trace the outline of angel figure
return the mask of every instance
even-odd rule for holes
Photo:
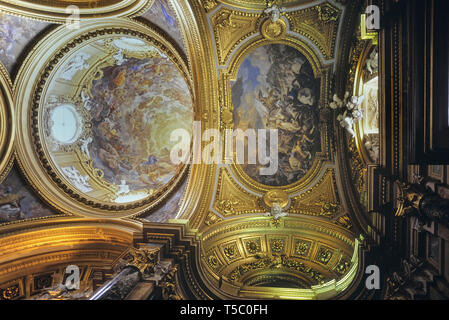
[[[267,15],[269,15],[272,22],[272,23],[276,23],[280,18],[280,14],[286,10],[287,9],[283,7],[279,7],[275,4],[273,4],[273,5],[265,9],[264,12]]]
[[[83,153],[85,153],[90,159],[90,155],[88,147],[91,142],[93,141],[92,137],[89,137],[85,139],[80,139],[81,144],[80,149]]]
[[[274,203],[272,207],[271,208],[271,212],[265,215],[268,216],[272,216],[274,220],[278,220],[283,217],[287,216],[288,214],[287,212],[283,212],[282,208],[279,203]]]

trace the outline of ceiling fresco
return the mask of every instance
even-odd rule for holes
[[[188,177],[186,177],[179,187],[175,190],[173,192],[166,200],[163,204],[156,208],[148,214],[140,216],[147,221],[156,222],[162,223],[167,222],[171,219],[175,219],[178,212],[179,212],[187,186],[188,182]]]
[[[104,40],[99,40],[80,48],[58,67],[58,76],[50,83],[42,118],[46,131],[44,139],[51,156],[57,168],[76,189],[94,198],[119,203],[124,203],[139,200],[151,195],[164,186],[183,168],[179,165],[174,165],[170,159],[170,151],[173,144],[166,140],[174,129],[182,128],[191,133],[193,118],[192,100],[185,80],[173,62],[161,51],[139,39],[131,37],[117,37]],[[82,79],[80,85],[82,89],[71,98],[65,98],[57,92],[63,92],[64,82]],[[109,59],[99,63],[98,58],[102,56]]]
[[[27,185],[21,176],[19,169],[14,166],[4,181],[0,185],[0,224],[21,220],[52,216],[56,214],[51,208],[41,201]]]
[[[50,24],[45,22],[37,21],[7,14],[0,12],[0,60],[10,73],[11,73],[14,66],[18,58],[27,44],[37,35]]]
[[[158,224],[169,229],[178,222],[199,244],[193,260],[204,283],[225,298],[260,297],[277,298],[277,288],[309,291],[285,291],[285,297],[318,298],[315,287],[332,296],[347,288],[357,273],[360,229],[354,217],[352,193],[347,196],[344,182],[354,178],[341,168],[348,164],[339,157],[341,137],[351,139],[336,129],[336,113],[327,106],[335,90],[335,72],[338,68],[343,23],[347,20],[345,1],[280,1],[279,8],[257,0],[212,0],[197,2],[167,0],[119,2],[129,6],[114,14],[104,8],[102,19],[92,19],[89,15],[114,2],[100,1],[101,5],[89,11],[84,2],[81,28],[68,33],[62,22],[63,15],[49,11],[37,15],[41,22],[0,14],[0,59],[12,75],[17,63],[17,74],[10,78],[14,102],[15,146],[16,165],[0,185],[0,223],[51,216],[61,212],[62,220],[107,218],[131,234],[130,242],[142,240],[132,232],[148,227],[157,239]],[[222,151],[229,147],[225,130],[271,129],[277,132],[278,167],[274,175],[262,175],[259,170],[267,165],[228,163],[224,151],[218,164],[174,164],[170,157],[173,147],[180,143],[169,138],[175,130],[183,129],[193,138],[194,123],[201,123],[200,130],[212,129],[224,136]],[[377,74],[372,73],[360,87],[370,98],[362,105],[366,116],[362,125],[369,134],[378,134]],[[247,160],[259,151],[243,139]],[[269,139],[258,136],[263,145],[270,145]],[[183,148],[196,151],[190,141]],[[199,149],[209,142],[204,140],[197,145]]]
[[[179,47],[186,51],[185,46],[184,40],[182,35],[182,31],[179,24],[177,16],[170,1],[171,0],[155,0],[153,4],[148,11],[143,14],[142,13],[142,17],[148,20],[156,25],[166,32],[168,36],[173,38],[176,42]]]
[[[240,65],[236,81],[232,85],[232,99],[234,110],[234,119],[235,127],[242,130],[253,129],[273,129],[278,130],[279,167],[275,175],[259,175],[260,165],[248,164],[243,165],[245,171],[250,177],[263,184],[273,186],[281,186],[290,184],[302,178],[312,166],[315,153],[321,149],[321,142],[318,124],[319,114],[320,80],[315,78],[311,65],[301,53],[295,49],[285,45],[273,44],[260,47],[251,52]]]

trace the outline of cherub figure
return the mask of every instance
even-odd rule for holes
[[[271,208],[271,212],[266,215],[268,216],[272,216],[274,220],[278,220],[283,217],[287,216],[288,214],[287,212],[283,212],[282,208],[279,203],[274,203],[272,207]]]
[[[80,139],[81,144],[80,148],[83,153],[85,153],[90,159],[90,155],[88,147],[91,142],[93,141],[92,137],[89,137],[85,139]]]
[[[276,4],[272,4],[272,5],[264,10],[265,15],[269,15],[272,22],[275,23],[280,19],[280,14],[286,10],[286,8],[277,6]]]

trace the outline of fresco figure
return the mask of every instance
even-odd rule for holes
[[[285,45],[273,44],[260,47],[251,52],[242,63],[238,72],[237,79],[232,85],[232,101],[234,109],[234,119],[235,127],[244,130],[249,128],[256,129],[278,129],[278,137],[279,169],[273,176],[258,175],[259,164],[246,164],[242,165],[245,172],[255,180],[265,185],[276,186],[288,185],[302,178],[312,166],[315,153],[321,149],[320,133],[318,129],[319,111],[318,107],[320,82],[314,75],[312,67],[305,57],[298,50]]]

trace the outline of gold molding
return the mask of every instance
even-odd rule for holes
[[[291,213],[325,217],[331,219],[344,212],[337,192],[336,185],[335,169],[329,167],[324,173],[320,180],[311,188],[305,192],[297,196],[292,198],[292,203],[288,211]]]
[[[9,172],[12,166],[14,158],[14,149],[15,131],[16,123],[15,125],[14,105],[12,93],[12,85],[8,73],[2,64],[0,62],[0,184]]]
[[[65,11],[69,5],[76,5],[79,9],[79,20],[90,19],[128,17],[134,17],[141,14],[150,8],[155,0],[95,0],[73,1],[69,2],[64,0],[59,0],[55,1],[45,0],[37,2],[30,0],[2,0],[0,3],[0,12],[26,18],[54,23],[66,23],[67,19],[72,19],[72,15],[73,11]]]
[[[29,221],[25,224],[4,226],[0,230],[0,245],[2,249],[0,256],[0,279],[9,279],[18,275],[41,270],[46,266],[81,261],[95,261],[99,263],[111,262],[115,259],[127,248],[133,245],[133,233],[141,229],[137,226],[123,221],[63,218],[53,220]]]
[[[261,198],[251,194],[245,190],[235,182],[226,168],[224,167],[219,169],[218,183],[213,208],[224,216],[229,216],[252,213],[262,213],[266,211],[261,205]]]
[[[218,61],[220,65],[225,65],[233,51],[239,44],[252,35],[258,32],[258,27],[261,15],[261,14],[248,13],[229,9],[227,8],[222,8],[214,14],[211,18],[212,27],[214,32],[217,52]]]
[[[283,274],[289,273],[291,277],[301,279],[300,283],[305,283],[309,286],[315,284],[323,284],[327,281],[334,279],[341,279],[356,261],[343,265],[341,261],[351,261],[354,250],[357,246],[357,242],[349,231],[330,222],[314,221],[305,217],[286,217],[283,227],[272,229],[269,217],[252,217],[233,219],[216,223],[204,231],[201,236],[202,246],[202,265],[207,278],[225,293],[235,295],[232,287],[241,288],[250,279],[257,276],[274,276],[278,273]],[[271,291],[267,288],[258,288],[263,291]]]
[[[285,14],[291,25],[291,30],[300,34],[311,40],[319,49],[325,59],[330,59],[334,57],[335,53],[335,47],[339,24],[342,12],[341,10],[327,2],[322,4]]]

